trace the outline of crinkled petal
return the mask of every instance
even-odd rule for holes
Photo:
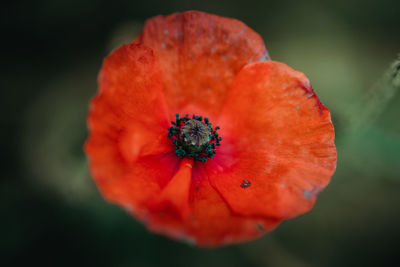
[[[180,160],[173,154],[173,147],[167,137],[168,118],[162,94],[163,88],[160,68],[151,49],[137,44],[123,46],[112,52],[105,60],[99,78],[99,94],[92,100],[90,113],[88,119],[90,134],[85,147],[90,163],[90,170],[104,196],[109,200],[124,206],[132,210],[139,210],[142,204],[155,194],[158,194],[173,176]]]
[[[192,244],[210,247],[227,244],[241,242],[258,237],[274,229],[281,221],[275,218],[263,218],[235,216],[220,195],[210,184],[208,180],[208,175],[203,163],[194,162],[192,175],[187,175],[187,179],[191,179],[189,200],[190,208],[189,216],[185,217],[175,215],[174,210],[171,205],[163,206],[166,208],[151,213],[146,219],[146,223],[149,229],[156,232],[162,233],[176,239],[182,240]],[[186,163],[180,168],[186,168]],[[170,195],[169,199],[176,198]],[[181,176],[177,179],[184,180]],[[182,183],[186,187],[186,181]]]
[[[334,143],[334,131],[328,109],[322,105],[314,93],[307,78],[301,73],[294,70],[282,63],[269,61],[251,64],[242,69],[233,82],[220,118],[222,144],[214,159],[207,166],[211,183],[222,196],[234,213],[243,216],[263,216],[273,218],[285,218],[297,216],[311,209],[319,192],[325,188],[336,167],[336,149]]]
[[[160,16],[147,20],[142,34],[135,40],[152,48],[160,62],[163,73],[166,100],[171,116],[183,110],[188,110],[187,105],[195,106],[206,111],[210,117],[216,116],[221,108],[230,84],[234,76],[244,66],[250,62],[270,59],[262,39],[258,34],[241,22],[235,19],[227,18],[196,11],[188,11],[181,13],[177,13],[167,16]]]

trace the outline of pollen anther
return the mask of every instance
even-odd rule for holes
[[[213,128],[208,118],[204,117],[204,123],[202,116],[194,115],[190,118],[188,113],[185,117],[181,117],[176,113],[176,120],[171,122],[172,126],[168,130],[168,137],[171,138],[175,148],[175,155],[181,157],[192,157],[196,160],[204,162],[209,158],[212,158],[216,152],[216,146],[219,146],[222,139],[218,134],[217,131],[220,127]]]

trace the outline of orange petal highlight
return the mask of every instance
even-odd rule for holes
[[[249,64],[239,73],[233,82],[220,118],[221,134],[224,138],[223,143],[215,158],[207,166],[211,183],[220,193],[235,214],[246,216],[260,216],[283,219],[296,216],[311,209],[319,192],[328,184],[336,166],[336,149],[334,143],[334,130],[331,122],[329,110],[323,106],[315,95],[307,78],[302,74],[281,63],[270,61]]]
[[[189,196],[189,192],[192,175],[193,159],[184,158],[181,161],[179,169],[163,190],[152,202],[149,207],[152,212],[157,211],[164,209],[168,206],[173,210],[179,215],[182,220],[187,219],[190,213]]]
[[[160,16],[147,20],[142,33],[136,41],[152,48],[160,62],[163,73],[166,101],[169,107],[171,117],[187,109],[187,105],[195,106],[206,111],[210,117],[217,115],[221,108],[229,86],[233,78],[240,69],[250,62],[270,59],[260,36],[241,22],[235,19],[227,18],[196,11],[188,11],[181,13],[177,13],[167,16]]]

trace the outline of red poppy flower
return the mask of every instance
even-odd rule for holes
[[[105,199],[124,207],[151,230],[173,238],[186,240],[201,246],[215,246],[256,238],[273,229],[283,220],[303,214],[312,208],[319,192],[328,184],[336,165],[336,151],[334,143],[334,132],[328,109],[321,104],[305,76],[282,63],[271,61],[260,36],[240,21],[195,11],[191,11],[165,16],[159,16],[146,21],[142,34],[132,43],[116,49],[105,59],[99,78],[99,93],[92,101],[88,120],[90,135],[85,148],[90,161],[90,170]]]

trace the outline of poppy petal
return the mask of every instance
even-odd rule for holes
[[[142,34],[135,40],[153,49],[160,63],[163,73],[166,101],[170,110],[170,116],[185,109],[186,104],[194,105],[208,112],[211,117],[217,115],[222,106],[229,86],[236,73],[244,66],[250,62],[269,59],[264,43],[259,35],[243,23],[235,19],[227,18],[196,11],[188,11],[181,13],[177,13],[167,16],[160,16],[147,20]]]
[[[141,45],[133,44],[124,46],[112,52],[105,60],[99,78],[99,94],[93,99],[88,120],[90,135],[85,147],[87,153],[90,160],[90,170],[104,196],[109,200],[120,204],[130,209],[139,209],[142,204],[155,194],[158,194],[173,176],[180,160],[173,154],[173,147],[167,137],[166,129],[168,125],[167,115],[162,94],[163,89],[161,77],[161,70],[151,50]]]
[[[190,203],[190,215],[182,220],[182,217],[173,216],[170,207],[166,206],[164,210],[153,212],[146,218],[146,223],[148,228],[153,231],[165,234],[173,238],[183,240],[196,245],[201,246],[213,247],[220,245],[241,242],[256,238],[274,229],[280,223],[280,219],[268,218],[258,218],[237,216],[233,215],[231,211],[221,196],[210,184],[208,180],[208,175],[203,163],[194,162],[193,169],[191,178],[190,193],[189,199]]]
[[[224,138],[221,147],[214,158],[207,166],[211,183],[222,196],[235,214],[246,216],[261,216],[277,218],[287,218],[296,216],[311,209],[319,192],[328,184],[336,166],[336,149],[334,143],[334,132],[329,110],[323,106],[314,93],[307,78],[301,73],[294,70],[282,63],[269,61],[249,64],[235,77],[220,118],[221,134]]]
[[[154,212],[155,211],[164,209],[166,206],[170,206],[172,210],[179,214],[180,218],[185,219],[189,216],[190,211],[189,198],[190,184],[192,176],[192,171],[193,159],[184,158],[181,162],[178,170],[174,176],[164,188],[162,192],[152,200],[152,202],[149,206],[150,210]]]

